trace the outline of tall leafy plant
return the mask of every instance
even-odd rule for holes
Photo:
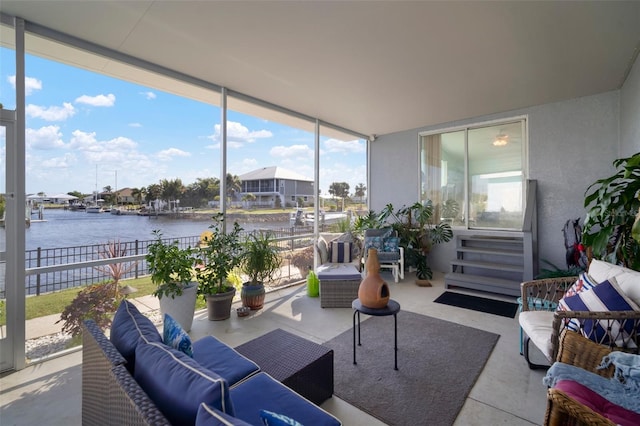
[[[640,152],[630,157],[615,160],[613,164],[616,169],[616,173],[609,177],[598,180],[589,186],[586,191],[584,205],[588,210],[583,229],[583,244],[590,249],[593,257],[616,264],[620,264],[635,270],[640,270],[640,232],[636,213],[640,208]],[[634,238],[634,231],[638,233],[638,238]]]
[[[433,201],[429,200],[423,203],[417,202],[408,206],[403,206],[396,211],[390,203],[381,211],[381,219],[386,220],[393,217],[392,225],[400,238],[400,243],[404,247],[407,264],[416,268],[416,275],[418,279],[431,279],[433,274],[432,270],[428,262],[428,255],[434,245],[449,241],[453,238],[453,233],[450,225],[445,222],[437,222],[433,220],[434,210]]]
[[[400,245],[404,248],[405,258],[405,264],[416,268],[417,279],[431,279],[433,274],[428,262],[427,256],[434,245],[449,241],[454,237],[451,227],[447,222],[434,222],[434,206],[430,200],[423,203],[417,202],[408,206],[403,206],[396,210],[392,204],[387,204],[380,212],[370,211],[356,220],[354,228],[358,231],[363,231],[367,229],[375,229],[390,226],[396,231],[400,240]]]
[[[200,252],[203,264],[196,269],[197,280],[199,284],[198,293],[204,296],[215,294],[224,293],[230,290],[233,286],[228,284],[228,277],[236,267],[240,266],[243,256],[243,246],[240,236],[242,229],[237,222],[234,222],[232,229],[223,233],[223,226],[225,218],[223,213],[218,213],[212,217],[213,224],[209,226],[212,232],[203,236],[203,243],[200,249]]]
[[[280,271],[281,260],[271,232],[265,231],[258,231],[248,235],[244,245],[244,251],[241,264],[241,268],[249,277],[249,284],[254,285],[263,284],[268,281],[272,281],[275,277],[276,273]]]
[[[174,240],[170,242],[163,241],[161,230],[154,230],[152,233],[156,238],[148,247],[146,258],[148,268],[151,275],[151,280],[157,287],[153,294],[159,298],[166,296],[173,298],[182,294],[183,288],[189,284],[193,278],[193,271],[194,261],[193,250],[190,246],[184,249],[180,248],[178,240]]]

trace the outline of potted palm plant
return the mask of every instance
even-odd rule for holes
[[[162,239],[162,234],[160,230],[153,230],[155,239],[149,246],[145,257],[151,277],[151,282],[157,286],[153,293],[159,299],[160,309],[163,316],[167,313],[178,322],[185,331],[189,331],[192,325],[197,295],[197,284],[193,279],[194,253],[192,247],[180,248],[178,240],[169,242]]]
[[[214,223],[208,227],[213,231],[204,236],[200,246],[200,263],[196,269],[196,275],[198,283],[198,292],[206,301],[209,320],[216,321],[230,318],[231,307],[236,291],[235,287],[228,280],[231,273],[239,266],[242,259],[243,246],[240,237],[242,229],[237,222],[233,223],[233,228],[229,231],[223,233],[224,213],[218,213],[212,217]]]
[[[388,204],[382,211],[378,219],[384,222],[389,218],[394,218],[392,226],[396,231],[400,239],[400,244],[405,248],[405,264],[416,268],[416,284],[420,286],[430,286],[430,280],[433,274],[428,262],[428,255],[434,245],[449,241],[454,237],[450,224],[443,221],[434,223],[433,219],[434,209],[433,203],[429,200],[423,203],[417,202],[409,206],[404,206],[395,211],[392,205]]]
[[[244,251],[240,269],[249,277],[249,281],[243,283],[241,294],[241,299],[244,306],[248,307],[252,310],[257,310],[263,307],[265,295],[264,283],[267,281],[272,281],[280,270],[281,260],[271,233],[264,231],[258,231],[249,235],[244,244]]]

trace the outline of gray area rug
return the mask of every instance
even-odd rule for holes
[[[361,314],[361,324],[362,346],[356,346],[358,365],[353,365],[353,328],[323,344],[334,349],[334,395],[390,425],[449,425],[453,423],[497,342],[499,335],[426,316],[400,310],[398,314],[398,371],[394,370],[393,341],[393,317],[371,317]]]

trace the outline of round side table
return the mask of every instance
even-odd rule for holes
[[[385,307],[377,309],[368,308],[362,305],[359,299],[355,299],[352,303],[352,308],[354,309],[353,322],[353,363],[357,365],[356,358],[356,316],[357,318],[357,334],[358,346],[361,346],[360,319],[360,313],[372,316],[388,316],[393,315],[394,319],[394,369],[398,371],[397,360],[397,353],[398,349],[397,344],[397,314],[400,310],[400,305],[397,301],[390,299]]]

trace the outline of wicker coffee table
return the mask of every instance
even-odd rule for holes
[[[280,329],[277,329],[234,348],[241,354],[255,362],[263,371],[309,400],[318,405],[332,396],[334,387],[334,379],[333,350],[321,345]]]

